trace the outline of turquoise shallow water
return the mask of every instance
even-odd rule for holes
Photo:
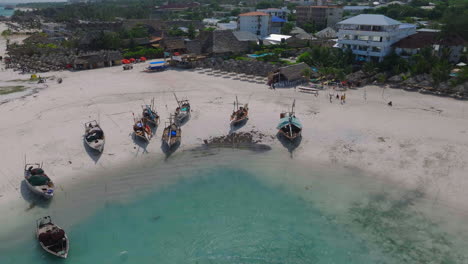
[[[13,15],[14,11],[15,10],[5,10],[4,7],[0,6],[0,16],[4,16],[8,17]]]
[[[66,260],[59,260],[45,254],[38,247],[30,229],[31,237],[10,246],[4,244],[0,248],[0,263],[70,263],[77,264],[102,263],[308,263],[466,263],[464,258],[456,251],[449,235],[437,230],[439,226],[407,208],[409,204],[414,204],[421,194],[417,192],[407,192],[398,199],[391,198],[377,187],[380,183],[366,183],[355,172],[339,175],[340,171],[302,170],[288,170],[283,167],[293,161],[256,163],[246,157],[236,160],[237,166],[224,162],[215,162],[202,166],[193,164],[194,159],[182,164],[190,170],[169,164],[162,168],[155,166],[144,166],[130,175],[125,171],[113,173],[111,178],[104,180],[109,198],[98,197],[95,201],[97,208],[85,213],[88,202],[72,203],[74,208],[60,211],[57,204],[51,204],[49,209],[37,209],[40,214],[47,212],[57,215],[57,223],[65,227],[71,240],[70,257]],[[129,194],[116,194],[111,185],[119,183],[125,185],[139,178],[152,179],[161,173],[168,174],[178,180],[162,185],[141,183],[132,189],[133,199],[115,199]],[[101,186],[102,182],[91,181],[85,184],[92,190],[92,185]],[[76,216],[81,208],[83,213],[82,218]],[[366,195],[378,192],[373,196]]]

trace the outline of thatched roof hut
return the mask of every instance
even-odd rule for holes
[[[175,52],[177,51],[182,52],[186,50],[185,42],[184,38],[180,37],[164,37],[162,41],[162,47],[167,51]]]
[[[276,82],[281,81],[294,82],[298,81],[305,80],[304,73],[305,70],[310,68],[307,64],[303,63],[299,63],[297,64],[291,65],[279,68],[279,69],[275,71],[270,73],[268,78],[270,82]]]

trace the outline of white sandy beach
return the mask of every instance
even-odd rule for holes
[[[186,71],[170,70],[158,73],[142,73],[146,64],[138,64],[132,71],[123,71],[121,67],[116,67],[77,72],[46,73],[42,76],[54,76],[63,78],[62,85],[49,80],[48,87],[33,95],[11,101],[0,105],[0,180],[0,206],[14,199],[23,199],[20,192],[25,156],[28,162],[44,162],[45,170],[61,189],[66,189],[67,184],[86,176],[87,172],[102,168],[111,168],[128,161],[162,155],[160,138],[164,122],[176,106],[173,94],[190,99],[193,111],[190,121],[182,127],[182,146],[176,151],[183,151],[202,144],[204,139],[229,133],[229,119],[236,94],[241,103],[250,103],[250,120],[240,131],[256,130],[269,135],[275,135],[280,112],[288,109],[296,98],[296,114],[304,126],[303,139],[300,146],[293,152],[293,158],[307,162],[311,160],[332,166],[348,166],[362,169],[371,175],[423,191],[427,198],[468,215],[468,200],[465,195],[468,185],[466,170],[468,163],[468,102],[373,86],[346,91],[347,102],[342,106],[336,98],[331,104],[328,100],[328,91],[322,91],[318,97],[297,92],[293,89],[270,90],[266,85],[216,76],[198,71]],[[142,105],[153,97],[162,120],[155,137],[145,149],[134,143],[132,137],[133,113],[140,114]],[[106,135],[106,146],[103,154],[97,161],[89,156],[83,145],[84,122],[95,119],[99,120]],[[29,78],[11,71],[0,71],[0,81]],[[269,139],[264,142],[284,154],[284,158],[289,158],[289,152],[276,140]],[[389,100],[393,101],[393,107],[386,106]]]

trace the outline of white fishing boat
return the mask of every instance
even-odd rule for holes
[[[51,179],[47,176],[42,168],[42,164],[36,163],[28,164],[27,162],[24,169],[24,176],[26,184],[31,191],[35,194],[47,199],[53,198],[55,186]]]
[[[85,123],[85,132],[84,139],[88,147],[96,151],[101,152],[102,152],[105,144],[105,138],[104,133],[102,129],[96,120],[94,120],[89,122]]]
[[[47,252],[55,256],[62,258],[67,258],[69,250],[69,240],[64,230],[57,225],[53,223],[50,216],[45,217],[41,218],[36,221],[36,237],[42,248]]]

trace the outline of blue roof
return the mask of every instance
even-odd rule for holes
[[[150,62],[150,64],[162,64],[166,62],[164,61],[158,61],[154,62]]]
[[[271,22],[280,23],[286,22],[287,21],[283,19],[276,16],[272,16]]]

